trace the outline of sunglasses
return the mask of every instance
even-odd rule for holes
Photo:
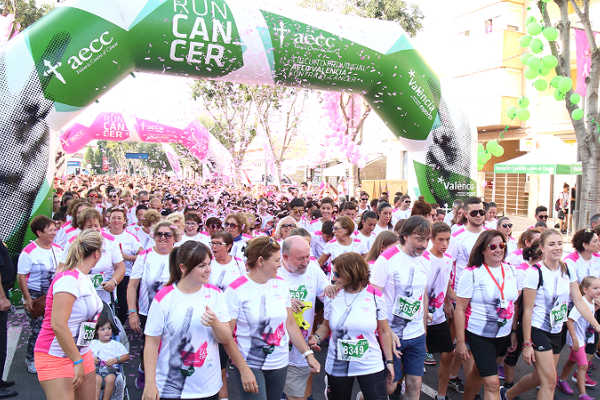
[[[294,224],[283,224],[282,223],[281,228],[296,228],[296,225]]]
[[[157,232],[156,234],[157,238],[164,238],[169,239],[173,237],[173,234],[170,232]]]
[[[96,198],[99,196],[95,193],[91,193],[93,194],[88,194],[87,197]]]
[[[548,215],[539,215],[538,218],[547,220],[548,219]]]
[[[512,228],[513,226],[513,224],[512,223],[509,223],[505,224],[500,225],[504,228]]]
[[[208,227],[212,229],[219,229],[221,226],[218,224],[209,224]]]
[[[110,195],[109,198],[114,199],[115,199],[119,196],[115,195]]]
[[[498,245],[494,244],[493,244],[488,245],[488,248],[492,251],[496,250],[498,248],[502,250],[505,249],[506,245],[503,243],[499,243]]]
[[[409,204],[412,202],[409,200],[404,201],[405,204]]]
[[[340,275],[335,271],[333,271],[332,274],[334,278],[340,278]]]
[[[478,210],[473,210],[468,214],[472,217],[483,216],[486,214],[486,211],[482,209]]]
[[[237,224],[233,223],[225,223],[223,226],[227,228],[237,228],[238,226]]]
[[[364,201],[368,201],[368,198],[362,198],[359,200]]]

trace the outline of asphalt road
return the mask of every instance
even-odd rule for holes
[[[9,362],[8,379],[16,382],[16,390],[20,393],[16,399],[23,400],[39,400],[45,398],[36,376],[28,373],[24,364],[26,342],[29,332],[22,313],[15,313],[9,317],[9,355],[7,363],[7,368]],[[141,399],[141,392],[134,387],[136,369],[139,362],[139,358],[141,339],[131,341],[130,353],[133,359],[125,366],[125,371],[130,397],[133,400]],[[437,367],[427,367],[427,371],[424,377],[424,386],[421,396],[421,400],[431,400],[435,394],[437,386]],[[313,379],[313,400],[325,400],[323,373]],[[516,377],[520,377],[528,373],[532,369],[520,361],[517,367]],[[594,360],[594,364],[599,367],[592,372],[592,379],[600,381],[600,360]],[[591,388],[587,394],[600,400],[600,389]],[[523,400],[535,399],[535,390],[519,397]],[[453,400],[463,399],[461,395],[449,390],[448,397]],[[555,399],[574,399],[576,396],[567,396],[557,391]],[[568,351],[565,347],[562,354],[559,368],[561,368],[568,355]],[[325,348],[317,357],[324,367]],[[575,390],[575,383],[570,384]],[[358,387],[355,383],[355,393]]]

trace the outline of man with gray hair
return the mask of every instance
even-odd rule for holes
[[[595,229],[596,227],[600,226],[600,213],[593,215],[590,220],[590,225],[591,229]]]
[[[324,273],[315,261],[310,261],[310,247],[307,240],[300,236],[291,236],[284,240],[282,247],[282,264],[277,275],[284,280],[289,288],[291,304],[295,319],[306,341],[311,333],[314,319],[315,304],[317,296],[322,302],[325,290],[329,283]],[[312,393],[309,386],[310,378],[310,369],[302,353],[293,347],[290,353],[289,364],[284,390],[289,400],[304,400]]]

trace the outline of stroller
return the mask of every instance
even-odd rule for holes
[[[116,303],[113,296],[111,296],[111,306],[104,302],[103,303],[103,308],[102,313],[106,313],[107,316],[112,325],[117,328],[113,333],[113,339],[123,344],[123,345],[129,352],[129,341],[124,328],[120,320],[116,316]],[[126,382],[126,375],[124,372],[122,365],[118,365],[114,389],[110,400],[129,400],[130,398]],[[104,385],[101,390],[99,399],[103,399]]]

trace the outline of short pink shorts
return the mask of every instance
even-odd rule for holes
[[[74,378],[74,366],[72,360],[67,357],[60,357],[54,356],[41,352],[34,352],[34,360],[39,382],[44,381],[62,378]],[[95,366],[94,357],[91,350],[82,355],[85,375],[95,371]]]
[[[585,346],[580,346],[577,352],[574,352],[572,348],[569,357],[569,361],[576,363],[579,366],[587,366],[588,364],[587,356],[585,352]]]

